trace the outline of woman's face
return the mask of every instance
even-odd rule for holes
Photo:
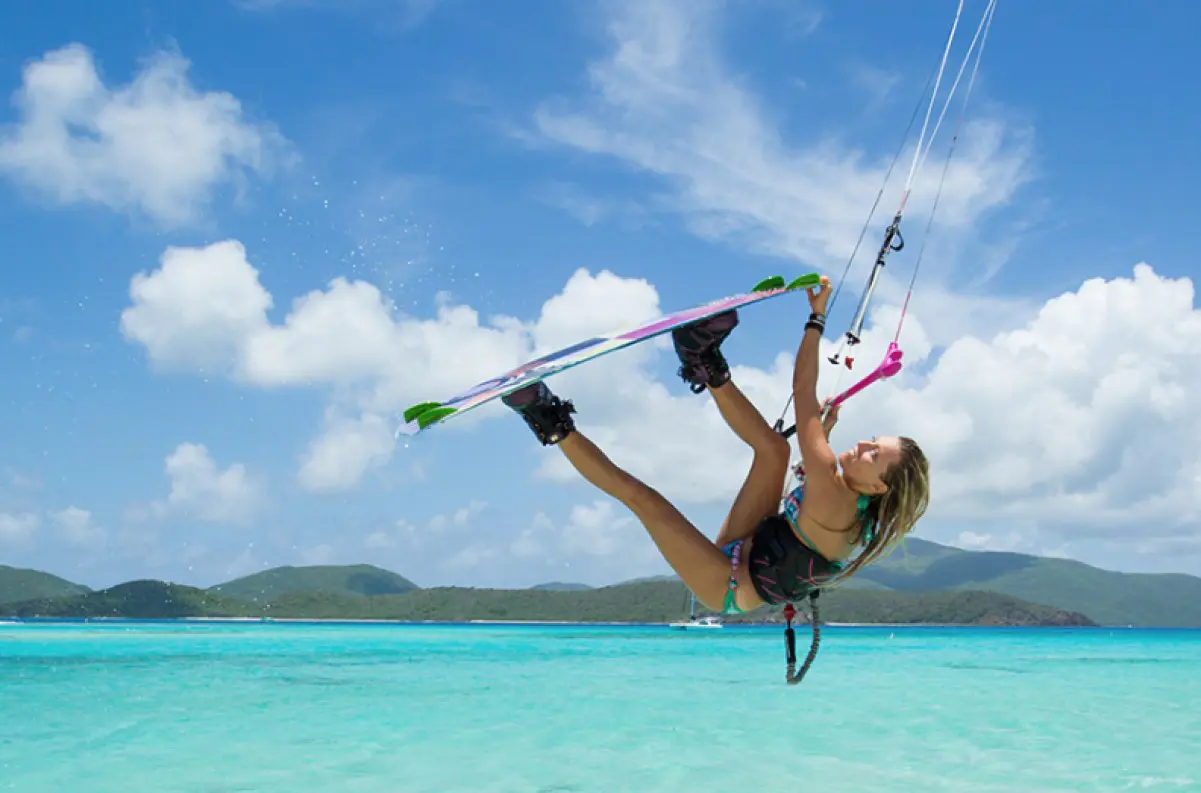
[[[901,454],[900,438],[893,436],[880,436],[867,441],[860,441],[851,449],[839,455],[839,462],[842,469],[844,478],[858,490],[869,493],[882,493],[887,489],[882,477],[894,463],[900,462]]]

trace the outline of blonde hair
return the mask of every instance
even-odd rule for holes
[[[929,463],[923,451],[912,438],[899,437],[901,457],[881,477],[887,489],[884,493],[870,497],[864,512],[865,519],[857,522],[860,537],[872,536],[865,549],[836,576],[839,582],[848,579],[858,571],[890,553],[913,528],[926,511],[929,500]]]

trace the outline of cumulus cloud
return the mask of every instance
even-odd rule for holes
[[[102,543],[105,538],[105,531],[93,521],[93,517],[90,511],[74,506],[50,513],[50,517],[67,543],[74,546],[93,546]]]
[[[298,474],[301,485],[314,492],[330,492],[347,490],[359,482],[367,470],[381,466],[391,458],[395,444],[395,426],[384,417],[376,414],[364,414],[357,418],[348,418],[335,413],[328,418],[324,432],[312,442],[302,460]]]
[[[251,476],[243,463],[233,463],[222,470],[214,460],[205,445],[187,442],[179,444],[165,459],[164,468],[170,482],[170,491],[166,499],[131,507],[126,517],[136,522],[148,519],[160,519],[174,515],[215,523],[244,523],[254,515],[262,505],[263,491],[262,483]],[[137,534],[144,537],[144,532],[133,530]]]
[[[907,368],[900,377],[855,396],[832,439],[839,448],[878,434],[911,434],[925,447],[934,468],[934,500],[923,532],[938,539],[978,547],[1046,552],[1103,540],[1146,554],[1201,551],[1201,446],[1201,418],[1189,407],[1201,389],[1201,318],[1190,279],[1166,278],[1140,263],[1129,278],[1095,279],[1051,300],[1030,319],[989,337],[966,336],[942,348],[922,343],[921,316],[912,316],[913,344],[905,343]],[[613,459],[683,505],[730,503],[749,465],[749,454],[725,427],[709,398],[674,394],[648,374],[635,371],[587,388],[555,387],[589,405],[577,422]],[[790,386],[792,351],[765,370],[735,366],[734,378],[771,422],[784,405]],[[871,326],[858,356],[860,376],[877,360],[891,336],[893,315],[884,310]],[[579,480],[560,455],[531,446],[530,454],[543,455],[539,473],[563,483]],[[852,383],[856,376],[823,366],[821,393],[834,393]],[[717,527],[699,526],[712,537]]]
[[[426,546],[430,540],[438,540],[450,534],[472,530],[475,525],[475,519],[483,513],[489,504],[478,499],[472,499],[468,504],[450,513],[438,513],[420,525],[406,518],[398,519],[392,528],[375,530],[364,539],[364,547],[371,549],[389,549],[401,547],[418,548]]]
[[[527,586],[556,579],[596,585],[671,572],[641,524],[619,504],[605,497],[574,504],[559,521],[539,510],[527,524],[516,526],[508,538],[464,532],[438,537],[426,537],[423,550],[433,558],[434,548],[454,548],[454,552],[441,557],[443,568],[450,573],[470,576],[472,580],[495,575],[497,570],[506,570],[505,577],[511,581],[514,570]]]
[[[833,440],[840,444],[882,433],[910,433],[924,445],[935,467],[935,498],[930,514],[973,532],[1008,538],[1014,526],[1052,528],[1070,537],[1110,535],[1140,524],[1144,540],[1178,536],[1201,511],[1201,453],[1180,438],[1201,438],[1201,421],[1189,408],[1189,394],[1201,392],[1201,321],[1190,280],[1166,278],[1141,263],[1129,278],[1093,279],[1047,302],[1040,311],[991,336],[966,336],[944,345],[934,345],[924,330],[924,316],[911,309],[903,339],[907,367],[900,377],[856,396]],[[302,464],[301,482],[315,489],[345,489],[395,453],[386,435],[400,409],[432,394],[447,395],[551,348],[658,314],[658,292],[644,280],[578,271],[531,321],[499,316],[483,322],[472,308],[441,299],[433,317],[402,315],[369,283],[339,280],[298,300],[281,324],[269,325],[264,310],[271,297],[241,300],[258,275],[239,253],[223,287],[204,293],[209,303],[244,306],[243,313],[198,322],[186,307],[188,291],[165,288],[177,275],[169,267],[141,278],[123,325],[130,339],[181,366],[201,359],[249,385],[324,384],[341,400],[348,389],[358,414],[330,411],[325,434],[312,444]],[[750,463],[750,454],[725,427],[711,400],[657,379],[663,345],[646,344],[564,373],[553,380],[554,389],[577,402],[579,423],[616,461],[681,503],[720,505],[732,499]],[[790,342],[766,370],[733,364],[736,382],[771,421],[787,400],[794,348]],[[884,351],[898,311],[883,302],[868,324],[856,374],[823,367],[823,393],[846,387]],[[560,455],[531,441],[526,453],[540,460],[539,474],[563,482],[579,481]],[[220,244],[179,259],[192,268],[230,254],[232,244]],[[981,526],[981,516],[1012,523],[1002,531]],[[473,423],[466,417],[447,425],[471,432]],[[480,410],[478,420],[504,412]],[[341,360],[331,350],[356,351]]]
[[[636,519],[611,500],[605,499],[576,505],[571,509],[566,527],[562,531],[561,547],[568,555],[587,555],[601,557],[620,557],[623,565],[640,557],[644,560],[657,561],[658,557],[652,548],[648,550],[646,533]]]
[[[540,510],[525,524],[491,513],[484,520],[477,519],[488,505],[476,500],[452,513],[441,513],[420,524],[402,518],[393,528],[376,530],[365,537],[362,544],[385,564],[392,562],[408,576],[412,571],[435,570],[438,575],[455,579],[466,585],[533,585],[555,579],[601,584],[643,576],[670,572],[642,526],[619,505],[603,497],[573,505],[560,520]]]
[[[11,546],[27,546],[33,541],[35,533],[40,524],[40,520],[36,514],[26,512],[16,514],[0,513],[0,545]]]
[[[170,493],[166,501],[167,508],[192,514],[206,521],[223,522],[237,522],[247,519],[259,506],[260,490],[258,484],[251,478],[243,464],[234,462],[223,470],[219,468],[203,444],[182,443],[165,459],[165,468],[171,483]]]
[[[940,486],[941,497],[963,517],[983,513],[1019,518],[1036,516],[1060,523],[1087,523],[1089,532],[1123,531],[1144,520],[1162,526],[1197,519],[1201,505],[1201,454],[1179,439],[1201,437],[1201,424],[1188,395],[1201,392],[1201,314],[1195,307],[1192,281],[1159,276],[1147,264],[1139,264],[1130,278],[1088,280],[1078,290],[1053,298],[1029,323],[986,340],[967,337],[946,348],[923,388],[898,394],[891,406],[895,419],[922,404],[924,417],[913,419],[946,470]]]
[[[168,247],[161,257],[159,269],[152,274],[138,273],[131,279],[130,294],[133,305],[121,313],[121,329],[126,338],[142,343],[152,364],[165,370],[188,370],[218,374],[236,374],[240,355],[246,338],[266,327],[266,312],[272,305],[272,297],[259,283],[256,270],[247,263],[245,248],[237,241],[223,241],[201,248]]]
[[[1129,278],[1095,279],[1046,302],[967,296],[924,277],[909,311],[902,340],[907,367],[900,377],[855,397],[833,439],[838,446],[887,432],[914,435],[926,449],[934,467],[934,501],[925,526],[967,546],[1054,551],[1081,540],[1118,541],[1138,529],[1138,550],[1196,552],[1201,488],[1201,417],[1187,409],[1188,396],[1201,390],[1201,321],[1190,280],[1166,278],[1141,263]],[[563,344],[645,320],[661,312],[657,290],[646,281],[580,270],[530,318],[486,316],[442,293],[427,316],[403,312],[367,281],[339,278],[294,300],[278,323],[266,315],[274,302],[240,243],[230,240],[203,248],[167,250],[157,270],[135,277],[121,329],[160,368],[221,374],[250,387],[320,387],[331,394],[323,430],[300,461],[299,479],[310,490],[347,490],[397,452],[385,433],[399,411],[416,400],[444,397]],[[594,93],[582,101],[547,103],[534,116],[541,140],[620,160],[664,179],[659,205],[684,215],[697,235],[829,267],[848,254],[888,163],[829,139],[806,147],[788,143],[770,127],[755,100],[722,64],[712,43],[719,21],[708,4],[616,3],[612,53],[589,69]],[[750,454],[726,428],[711,401],[658,378],[665,344],[645,344],[557,376],[551,386],[580,407],[579,425],[619,463],[684,506],[729,504],[749,466]],[[966,129],[943,191],[939,234],[966,237],[984,215],[1008,203],[1028,177],[1029,137],[992,118]],[[599,557],[628,538],[634,547],[652,547],[621,509],[603,500],[581,503],[562,524],[543,514],[502,541],[484,537],[461,548],[457,564],[557,554]],[[899,314],[899,292],[886,282],[878,293],[854,374],[823,367],[821,390],[828,394],[848,385],[882,354]],[[787,400],[796,341],[788,340],[765,370],[734,364],[735,380],[771,421]],[[399,548],[411,537],[430,538],[454,524],[447,516],[422,527],[407,522],[368,537],[368,548]],[[580,481],[556,450],[540,448],[531,437],[525,454],[540,459],[539,474],[558,483]],[[446,432],[469,432],[502,410],[495,404],[447,425]],[[937,168],[925,172],[915,195],[932,197]],[[910,205],[910,228],[925,224],[921,202]]]
[[[553,550],[545,538],[554,532],[554,522],[544,513],[538,512],[530,524],[520,529],[515,539],[510,544],[508,550],[513,557],[523,561],[533,559],[538,559],[546,563],[553,559]]]
[[[64,205],[92,203],[120,211],[137,211],[170,227],[196,221],[220,185],[243,180],[249,173],[268,174],[276,163],[291,157],[289,144],[272,126],[248,120],[238,99],[227,92],[199,92],[188,80],[189,62],[175,52],[161,52],[146,60],[129,84],[106,86],[89,49],[76,43],[51,51],[24,66],[21,86],[14,96],[20,121],[0,132],[0,171],[44,197]]]
[[[1089,549],[1183,558],[1201,555],[1201,418],[1192,407],[1201,384],[1201,317],[1191,280],[1158,275],[1148,264],[1138,264],[1130,277],[1088,280],[1077,289],[1052,298],[1032,317],[990,337],[966,336],[945,347],[905,344],[907,368],[899,377],[855,396],[831,439],[838,449],[877,434],[908,434],[919,440],[932,460],[934,498],[921,535],[973,549],[1018,550],[1055,555],[1078,554]],[[554,379],[555,390],[584,404],[576,423],[620,465],[643,478],[685,509],[702,503],[721,508],[732,500],[750,463],[750,455],[725,426],[710,399],[670,390],[648,372],[615,357],[609,364],[626,368],[603,381],[569,383],[571,372]],[[561,534],[544,514],[505,542],[514,559],[578,558],[651,547],[634,519],[613,502],[603,499],[575,506]],[[734,366],[734,379],[771,422],[787,400],[792,366],[791,350],[766,369]],[[891,338],[891,321],[868,325],[857,375],[822,367],[821,393],[835,393],[870,368]],[[556,450],[540,448],[531,438],[527,453],[542,460],[538,473],[559,483],[579,483],[579,476]],[[718,527],[700,523],[698,528],[713,537]],[[916,340],[921,340],[920,317],[913,317]]]
[[[266,312],[274,304],[240,242],[229,240],[198,248],[168,248],[155,271],[134,275],[130,289],[131,304],[121,314],[121,329],[127,340],[143,346],[152,365],[164,370],[224,375],[253,387],[320,386],[334,390],[342,401],[327,412],[325,432],[311,444],[302,461],[299,475],[303,486],[323,492],[353,487],[368,470],[388,462],[393,451],[396,414],[414,402],[455,393],[533,357],[598,332],[616,330],[657,315],[658,293],[644,280],[620,278],[610,273],[575,272],[560,295],[548,299],[539,318],[527,323],[501,315],[484,322],[476,311],[439,295],[435,317],[421,318],[403,314],[373,284],[341,278],[296,299],[281,324],[271,324]],[[626,360],[644,360],[648,352],[631,350]]]

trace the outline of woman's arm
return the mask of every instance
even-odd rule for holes
[[[816,395],[821,334],[824,329],[826,304],[829,298],[829,279],[823,276],[819,287],[809,290],[809,301],[813,313],[806,325],[794,367],[793,384],[797,440],[808,481],[814,473],[828,472],[831,477],[836,473],[837,459],[827,440],[828,431],[823,422],[820,405]]]
[[[828,429],[822,419],[821,406],[816,395],[821,334],[820,321],[816,324],[811,320],[807,325],[796,358],[793,380],[793,393],[795,408],[796,436],[807,478],[820,471],[827,471],[833,474],[836,468],[836,457],[828,442]]]

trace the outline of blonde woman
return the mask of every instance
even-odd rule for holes
[[[797,440],[804,473],[799,485],[780,503],[789,471],[790,443],[772,428],[732,381],[720,345],[739,322],[734,310],[673,330],[673,342],[681,364],[679,375],[698,393],[708,390],[731,429],[754,451],[750,470],[714,542],[705,536],[659,493],[619,467],[573,425],[573,405],[556,397],[542,381],[505,396],[504,403],[521,415],[543,445],[556,445],[585,479],[626,506],[641,522],[669,564],[698,599],[712,610],[728,613],[749,612],[765,604],[789,604],[807,597],[824,585],[849,576],[881,556],[910,531],[926,509],[929,492],[927,460],[918,445],[908,437],[882,436],[858,443],[846,452],[834,453],[827,438],[839,415],[836,408],[825,412],[816,395],[820,341],[830,289],[828,278],[807,292],[812,310],[797,354],[793,380]]]

